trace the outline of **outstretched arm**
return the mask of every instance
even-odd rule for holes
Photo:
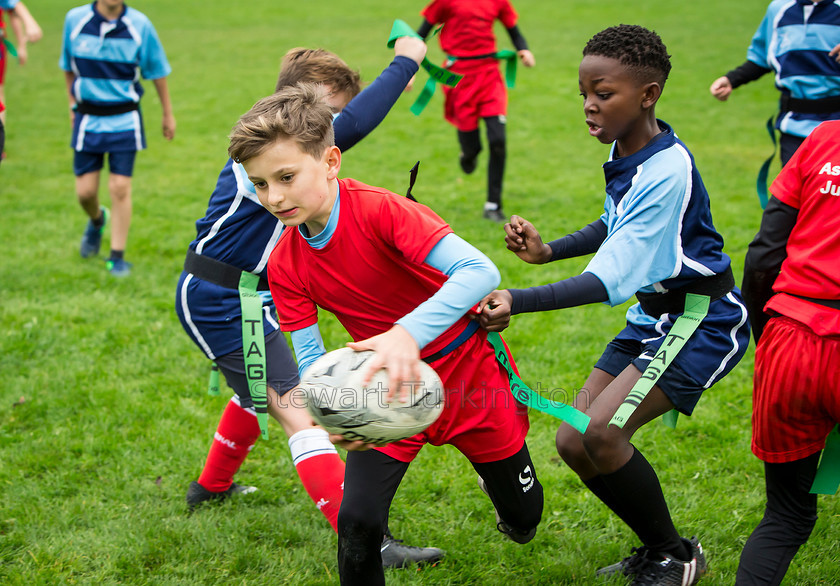
[[[395,44],[395,57],[389,66],[364,90],[344,108],[334,122],[334,126],[336,145],[343,151],[352,147],[376,128],[393,106],[416,72],[426,53],[426,46],[423,41],[414,37],[400,37]]]
[[[479,303],[479,324],[489,331],[501,331],[508,327],[512,315],[529,312],[546,311],[608,301],[608,293],[603,283],[592,273],[585,272],[579,275],[551,284],[521,289],[498,290],[491,293]]]
[[[522,260],[534,264],[542,264],[552,261],[580,256],[596,252],[607,236],[607,226],[600,218],[578,231],[546,244],[542,240],[539,233],[533,225],[522,217],[514,215],[509,223],[505,225],[505,241],[507,248],[519,256]]]

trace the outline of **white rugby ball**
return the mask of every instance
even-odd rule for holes
[[[420,363],[422,380],[410,383],[407,389],[403,387],[402,391],[408,390],[407,401],[400,400],[399,392],[389,404],[384,400],[388,390],[388,373],[384,368],[377,371],[367,385],[363,386],[361,380],[364,365],[376,354],[372,351],[357,352],[347,347],[325,353],[304,371],[300,385],[306,396],[308,409],[314,420],[331,433],[343,435],[347,440],[360,440],[377,445],[382,445],[410,437],[424,430],[438,418],[442,411],[444,403],[443,385],[436,372],[424,362]]]

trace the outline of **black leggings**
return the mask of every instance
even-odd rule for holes
[[[765,463],[765,475],[767,502],[763,519],[749,537],[742,552],[736,578],[736,585],[744,586],[780,584],[792,559],[800,547],[808,540],[817,519],[817,496],[809,492],[816,473],[820,452],[795,462],[777,464]]]
[[[380,547],[391,501],[409,465],[375,450],[348,452],[345,475],[345,490],[338,518],[338,564],[341,584],[367,586],[384,585],[384,573],[381,563]],[[484,480],[496,508],[504,522],[515,529],[526,532],[537,526],[541,518],[543,506],[543,489],[536,476],[526,444],[517,454],[500,461],[479,464],[473,463],[475,469]]]
[[[506,131],[504,118],[499,116],[483,118],[485,125],[490,155],[488,163],[488,172],[487,177],[488,181],[487,202],[496,204],[497,208],[502,208],[502,190],[506,159]],[[458,138],[460,146],[465,158],[470,159],[475,158],[482,149],[479,130],[477,129],[469,132],[458,131]]]

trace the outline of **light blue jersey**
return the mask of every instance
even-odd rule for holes
[[[663,132],[641,150],[629,156],[615,159],[615,144],[612,149],[610,159],[604,166],[607,194],[602,218],[608,229],[607,236],[585,270],[596,275],[608,291],[610,305],[618,305],[629,299],[638,291],[650,293],[672,289],[688,284],[698,278],[722,273],[730,266],[730,258],[722,252],[723,239],[713,226],[708,194],[695,166],[692,155],[667,124],[657,121]],[[652,320],[637,305],[628,310],[627,318],[631,323],[646,324]]]
[[[76,77],[71,89],[77,104],[104,109],[138,104],[143,93],[139,79],[159,79],[168,76],[171,69],[154,27],[145,15],[125,5],[122,15],[111,22],[101,15],[93,3],[69,10],[65,19],[62,50],[58,65],[65,71],[72,72]],[[140,110],[133,110],[112,115],[81,114],[76,116],[71,147],[80,152],[100,152],[142,150],[146,145]]]
[[[769,5],[764,18],[752,39],[747,56],[749,61],[775,72],[775,84],[782,92],[788,92],[793,98],[810,100],[840,96],[840,65],[828,54],[835,46],[840,45],[840,1],[825,0],[815,3],[809,0],[775,0]],[[787,112],[777,120],[777,128],[782,132],[795,136],[806,137],[822,121],[840,119],[840,111],[834,113],[812,114]]]

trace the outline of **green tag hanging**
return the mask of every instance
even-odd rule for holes
[[[836,425],[826,438],[825,446],[820,460],[815,479],[810,490],[811,494],[824,494],[828,495],[835,494],[840,486],[840,425]]]
[[[709,296],[688,293],[686,297],[684,313],[678,317],[665,338],[659,350],[648,365],[641,377],[633,387],[612,418],[609,424],[622,428],[632,415],[662,374],[670,364],[699,325],[703,318],[707,315],[710,302]]]
[[[512,395],[521,403],[539,411],[546,413],[566,422],[582,434],[586,431],[589,423],[590,417],[570,405],[553,401],[535,392],[527,386],[513,370],[509,356],[498,332],[489,332],[487,338],[494,349],[497,361],[507,370]]]
[[[770,166],[776,154],[777,144],[775,133],[774,118],[772,115],[766,124],[766,128],[772,140],[774,149],[769,158],[764,161],[759,171],[756,182],[756,188],[761,208],[765,210],[769,197],[767,184]]]
[[[436,83],[440,83],[447,86],[452,87],[456,86],[463,76],[451,72],[443,68],[433,64],[426,58],[421,61],[421,66],[430,76],[419,96],[412,105],[410,109],[415,115],[419,115],[428,103],[434,93]],[[398,38],[408,36],[419,38],[423,38],[405,22],[397,18],[393,24],[392,29],[387,44],[388,48],[393,48],[395,43]],[[438,27],[435,33],[441,29]]]
[[[263,323],[262,299],[257,292],[260,276],[244,271],[240,275],[239,289],[242,319],[242,338],[245,369],[250,395],[252,399],[263,438],[268,440],[267,390],[265,352],[265,339]]]
[[[208,386],[208,395],[213,396],[220,396],[220,386],[219,369],[218,365],[214,362],[211,363],[210,372]]]
[[[3,37],[2,41],[5,46],[8,53],[14,57],[18,58],[18,54],[17,51],[15,47],[8,39],[4,38]]]

